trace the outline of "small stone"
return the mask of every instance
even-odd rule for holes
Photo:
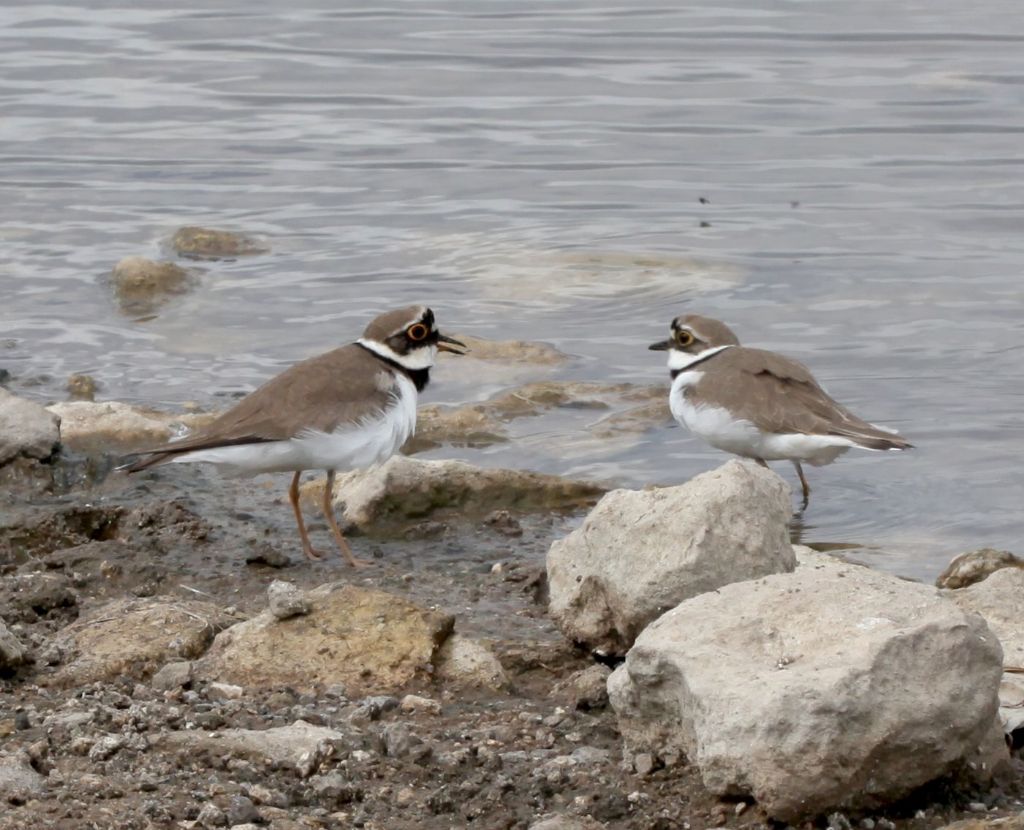
[[[382,735],[385,753],[390,757],[397,758],[412,754],[414,749],[422,744],[422,740],[413,734],[408,724],[403,722],[388,723],[384,728]]]
[[[283,620],[293,617],[309,614],[311,610],[311,604],[302,591],[293,583],[275,579],[268,588],[269,610],[276,619]]]
[[[977,801],[973,801],[967,805],[967,809],[972,812],[978,812],[980,813],[988,811],[988,807],[985,803]]]
[[[996,571],[1005,568],[1024,569],[1024,560],[1008,551],[984,548],[956,556],[936,579],[937,587],[948,589],[959,589],[983,581]]]
[[[379,719],[381,714],[396,709],[400,705],[400,701],[396,697],[388,695],[367,696],[359,705],[359,709],[366,713],[371,721],[375,721]]]
[[[204,828],[216,828],[226,826],[228,822],[225,812],[212,803],[207,803],[203,807],[196,818],[197,825]]]
[[[563,701],[575,709],[582,710],[595,710],[603,708],[608,704],[607,682],[612,670],[602,664],[596,664],[577,672],[555,685],[551,693],[555,699]]]
[[[842,812],[835,812],[828,815],[828,830],[852,830],[852,826],[848,818]]]
[[[118,735],[107,735],[95,742],[88,752],[88,756],[91,761],[99,761],[108,759],[117,753],[125,744],[125,737]]]
[[[637,753],[633,759],[633,765],[636,772],[641,776],[645,776],[649,774],[654,770],[655,764],[655,758],[649,753]]]
[[[247,797],[239,795],[231,796],[226,812],[227,822],[233,826],[248,824],[254,824],[261,821],[261,816],[255,805],[251,799]]]
[[[864,830],[874,830],[876,823],[873,819],[869,817],[865,817],[860,821],[859,826]]]
[[[278,548],[266,542],[262,542],[255,545],[253,549],[246,555],[246,563],[252,565],[265,565],[268,567],[278,569],[287,567],[292,564],[292,560],[288,555]]]
[[[296,766],[296,770],[301,778],[308,778],[318,771],[322,764],[334,754],[335,748],[333,744],[326,740],[320,740],[313,749],[302,754]]]
[[[261,784],[253,784],[248,787],[247,792],[249,797],[254,803],[282,809],[290,807],[290,800],[284,793]]]
[[[738,801],[734,808],[734,812],[736,816],[740,816],[747,808],[747,803],[743,801]]]
[[[433,699],[412,694],[407,694],[402,699],[399,707],[402,712],[414,714],[420,713],[424,714],[439,715],[442,709],[440,702]]]
[[[244,696],[244,688],[240,686],[226,683],[216,682],[211,682],[207,688],[207,698],[214,700],[237,700]]]
[[[507,509],[503,509],[494,511],[485,518],[485,523],[495,531],[509,537],[519,537],[523,535],[523,529],[521,523]]]
[[[175,661],[164,665],[161,669],[154,674],[150,680],[151,687],[159,691],[170,691],[182,688],[191,683],[192,677],[192,663],[188,661]]]

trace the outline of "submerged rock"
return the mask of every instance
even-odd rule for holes
[[[286,685],[300,690],[341,683],[348,690],[394,691],[430,674],[437,649],[452,630],[453,620],[448,614],[419,607],[402,598],[384,591],[331,582],[306,593],[310,612],[280,620],[270,610],[219,633],[208,653],[193,666],[197,678],[254,686]]]
[[[214,604],[190,600],[148,599],[121,599],[94,609],[57,633],[49,647],[60,655],[62,664],[53,675],[41,679],[49,685],[78,686],[97,681],[107,681],[123,676],[145,679],[172,659],[193,659],[206,650],[217,632],[228,626],[233,620]]]
[[[170,241],[171,246],[178,255],[195,259],[219,259],[268,253],[270,249],[265,243],[244,234],[231,231],[192,226],[185,226],[176,231]]]
[[[42,460],[50,458],[58,449],[61,437],[60,432],[61,421],[60,417],[36,403],[16,396],[0,387],[0,466],[20,457]]]
[[[733,582],[793,570],[796,561],[789,540],[790,496],[785,482],[773,472],[751,463],[733,460],[680,486],[640,491],[618,490],[606,494],[577,530],[552,545],[546,558],[550,595],[549,614],[567,638],[609,653],[623,654],[646,625],[686,599]]]
[[[451,514],[463,519],[486,516],[497,508],[524,511],[572,509],[592,503],[605,488],[593,483],[520,470],[479,468],[463,462],[448,460],[421,460],[396,455],[380,466],[339,476],[335,484],[334,503],[343,505],[345,522],[368,534],[386,535],[404,530],[409,524],[437,514]],[[315,482],[302,489],[307,498],[312,497],[319,503],[324,482]]]
[[[139,256],[131,256],[118,261],[111,273],[111,283],[122,312],[129,314],[150,314],[174,296],[186,293],[198,283],[198,274],[169,261],[158,262]]]
[[[936,579],[937,587],[947,589],[959,589],[982,581],[1000,569],[1009,568],[1024,569],[1024,560],[1010,552],[988,548],[984,548],[956,556]]]
[[[880,807],[976,758],[991,737],[1003,659],[998,640],[979,615],[962,612],[933,589],[856,566],[802,567],[795,572],[729,585],[682,603],[647,627],[609,681],[609,691],[628,750],[667,759],[685,757],[697,768],[706,786],[716,795],[753,796],[773,819],[793,823],[830,810]]]
[[[95,379],[91,375],[75,373],[69,376],[66,388],[70,400],[75,400],[94,401],[98,385]]]
[[[570,356],[545,343],[515,340],[491,340],[461,333],[454,336],[466,344],[469,357],[476,360],[490,361],[506,363],[524,363],[536,365],[560,365],[570,360]]]
[[[143,449],[165,443],[177,433],[187,428],[193,429],[211,422],[217,416],[209,413],[191,413],[171,414],[114,401],[97,403],[86,401],[69,401],[55,404],[47,408],[49,412],[60,418],[62,440],[71,449],[83,452],[105,451],[126,452]]]

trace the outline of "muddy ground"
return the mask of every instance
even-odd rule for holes
[[[19,463],[0,472],[0,615],[35,656],[35,663],[0,677],[0,752],[25,758],[48,782],[38,794],[16,795],[0,806],[0,828],[123,828],[264,826],[274,828],[527,828],[544,815],[589,816],[606,828],[700,830],[705,827],[761,827],[769,823],[755,804],[711,798],[691,770],[652,768],[645,757],[623,757],[613,713],[592,689],[558,688],[596,660],[566,644],[545,617],[544,552],[578,517],[497,515],[468,524],[455,517],[435,517],[410,529],[406,538],[383,541],[354,536],[353,548],[370,565],[355,571],[335,557],[316,563],[303,559],[285,497],[286,475],[231,481],[197,466],[175,465],[131,477],[111,471],[112,458],[78,456],[52,466]],[[45,685],[56,658],[47,648],[54,633],[93,606],[126,596],[204,598],[245,617],[264,610],[268,584],[279,578],[307,588],[338,580],[380,588],[455,614],[458,632],[491,642],[510,679],[509,690],[457,690],[434,684],[408,689],[442,704],[439,713],[402,711],[393,696],[349,699],[338,686],[304,694],[288,688],[247,689],[236,698],[198,682],[183,689],[159,690],[142,677],[61,690]],[[1018,815],[1024,803],[1024,766],[1018,750],[1011,766],[983,792],[954,779],[938,783],[896,807],[872,813],[824,816],[818,826],[931,829],[964,818]],[[294,764],[247,759],[212,748],[169,746],[158,737],[168,730],[262,729],[289,725],[299,718],[346,734],[314,770],[298,771]],[[332,550],[324,522],[312,522],[314,543]]]

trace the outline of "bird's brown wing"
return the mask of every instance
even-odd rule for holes
[[[742,347],[731,347],[715,355],[701,368],[705,373],[694,389],[695,394],[711,405],[724,407],[755,424],[761,430],[766,432],[842,436],[870,449],[901,449],[911,446],[908,442],[861,419],[829,396],[803,364],[773,352]]]
[[[395,384],[391,368],[370,352],[354,343],[299,363],[266,382],[212,422],[188,437],[139,453],[139,459],[124,468],[130,472],[147,468],[188,452],[235,445],[276,441],[291,438],[306,430],[331,432],[345,423],[355,423],[381,413],[393,399]]]

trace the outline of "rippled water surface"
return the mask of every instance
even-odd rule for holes
[[[302,357],[351,339],[374,312],[394,304],[429,301],[447,329],[488,337],[543,340],[574,356],[570,363],[517,377],[667,383],[662,356],[645,350],[687,308],[728,320],[749,345],[778,349],[809,363],[833,394],[867,417],[897,427],[918,445],[904,456],[848,455],[831,467],[809,471],[815,490],[803,540],[860,546],[859,556],[889,570],[929,580],[955,552],[987,544],[1024,551],[1022,336],[1024,332],[1024,24],[1017,2],[692,2],[661,5],[481,0],[357,4],[325,0],[183,0],[174,4],[5,1],[0,9],[0,361],[21,393],[57,400],[69,372],[93,373],[106,397],[173,405],[192,400],[212,406]],[[670,424],[626,439],[597,441],[585,429],[603,413],[573,408],[515,425],[518,440],[486,449],[437,451],[476,461],[603,477],[625,485],[680,481],[726,458]],[[169,234],[186,223],[233,228],[268,239],[271,255],[207,263],[198,288],[144,321],[120,314],[107,278],[112,265],[127,254],[160,257]],[[444,365],[426,399],[446,403],[486,398],[512,383],[508,375]]]

